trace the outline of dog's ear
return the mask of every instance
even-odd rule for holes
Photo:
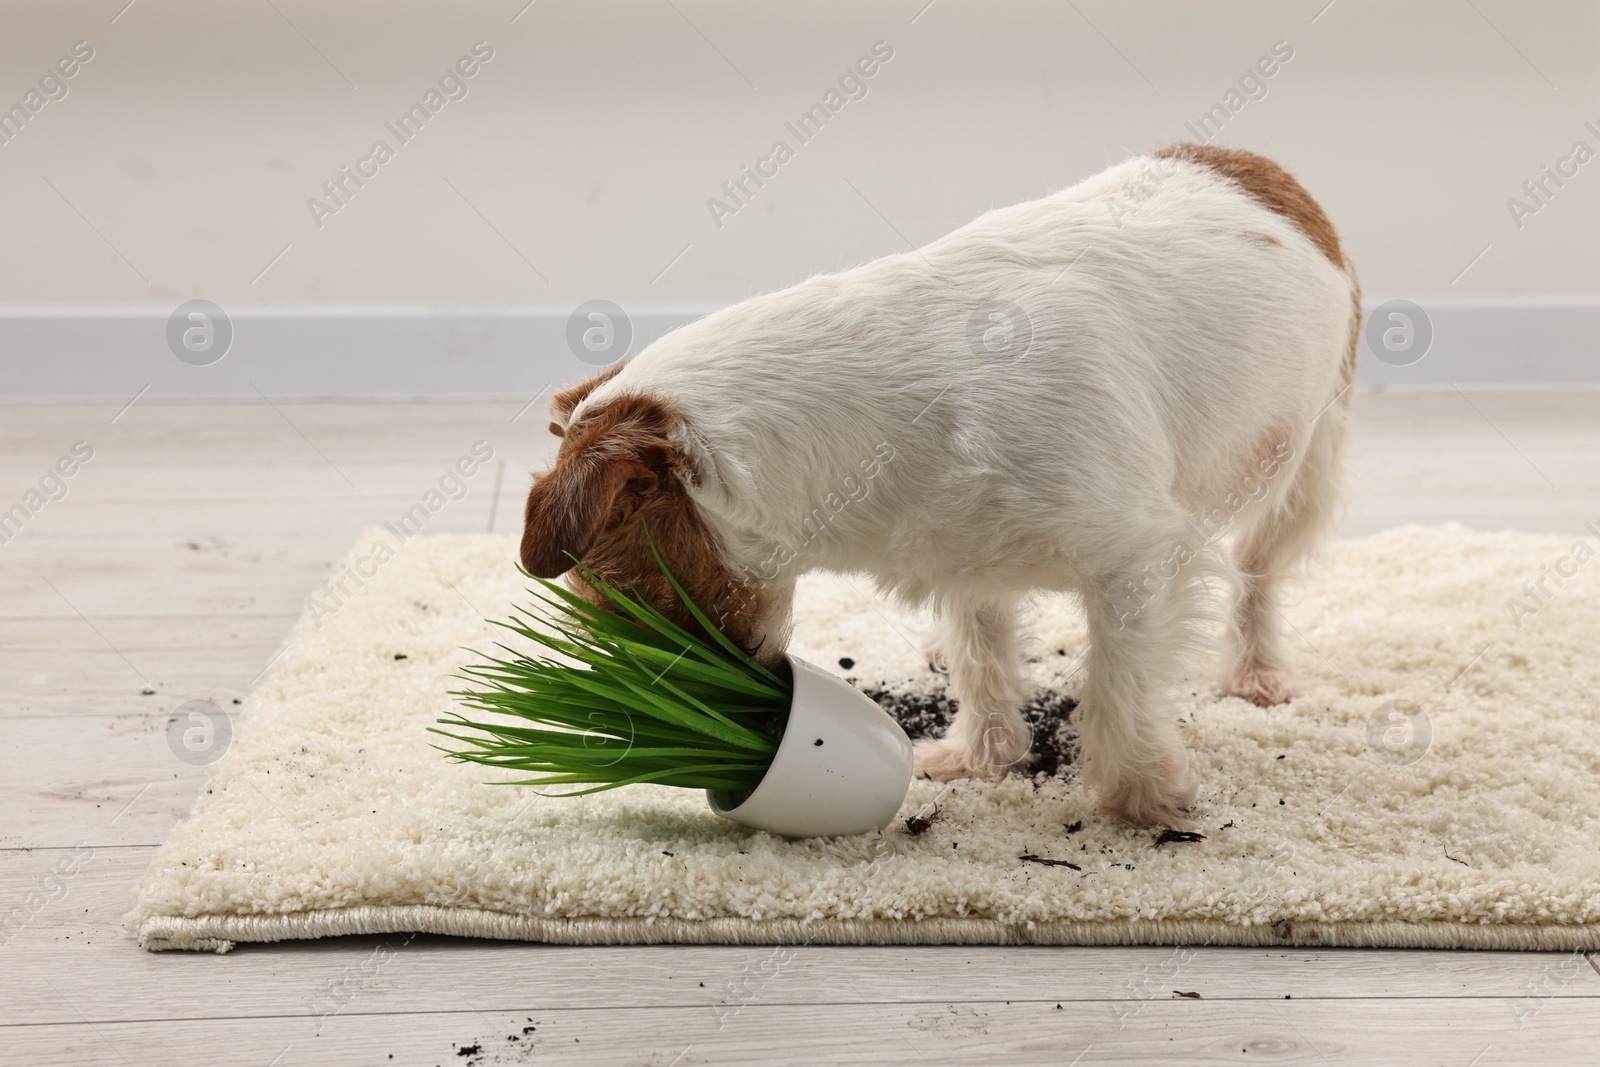
[[[658,400],[626,395],[588,412],[567,430],[554,468],[537,478],[528,496],[520,554],[524,569],[536,577],[553,578],[573,567],[573,557],[583,558],[599,536],[631,516],[645,497],[657,491],[663,479],[675,473],[677,452],[667,436],[674,419]]]
[[[624,358],[609,366],[591,378],[568,387],[555,393],[551,399],[549,431],[557,437],[564,437],[573,410],[597,388],[611,379],[626,366],[628,359]]]

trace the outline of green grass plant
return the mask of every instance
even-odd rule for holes
[[[679,626],[639,598],[633,587],[621,591],[578,562],[574,571],[606,607],[552,581],[528,577],[539,586],[528,591],[546,611],[515,607],[511,619],[494,622],[541,649],[523,652],[497,642],[500,653],[464,667],[459,677],[471,687],[451,693],[463,708],[432,730],[468,747],[443,749],[453,759],[528,775],[502,784],[584,787],[560,795],[585,795],[641,782],[743,794],[756,788],[775,755],[792,696],[792,681],[762,665],[715,627],[676,581],[657,552],[656,559],[679,599],[710,640]]]

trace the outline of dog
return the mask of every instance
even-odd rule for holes
[[[550,430],[562,438],[553,467],[536,478],[528,495],[520,561],[531,575],[555,578],[579,560],[605,580],[628,583],[677,622],[693,626],[659,569],[655,550],[721,630],[768,664],[784,654],[797,575],[811,569],[869,573],[885,593],[934,610],[958,711],[945,737],[918,742],[917,773],[934,779],[997,778],[1028,759],[1018,606],[1037,591],[1077,594],[1090,631],[1076,719],[1087,775],[1104,813],[1133,826],[1183,826],[1197,787],[1169,699],[1199,649],[1229,646],[1220,690],[1267,707],[1296,694],[1278,617],[1279,589],[1326,531],[1337,505],[1360,318],[1359,285],[1327,215],[1295,179],[1271,160],[1240,150],[1185,143],[1136,157],[1044,198],[994,210],[930,244],[743,301],[659,338],[630,359],[552,397]]]

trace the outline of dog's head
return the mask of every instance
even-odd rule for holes
[[[590,393],[617,373],[620,364],[592,379],[556,394],[551,405],[551,432],[562,438],[554,467],[536,477],[527,501],[520,555],[525,570],[538,577],[554,578],[572,569],[574,556],[605,581],[623,590],[632,585],[640,598],[692,633],[701,630],[661,571],[651,544],[701,611],[735,642],[768,664],[782,655],[781,636],[766,633],[771,605],[766,591],[734,574],[690,497],[690,487],[701,484],[701,473],[674,437],[680,421],[672,407],[659,399],[625,391],[585,405]],[[572,579],[571,588],[602,606],[607,606],[585,582]]]

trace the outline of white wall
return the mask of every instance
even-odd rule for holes
[[[716,305],[934,238],[988,208],[1059,188],[1127,154],[1191,136],[1185,129],[1280,40],[1294,53],[1216,139],[1276,156],[1310,187],[1340,226],[1371,298],[1572,298],[1591,309],[1600,289],[1600,159],[1585,166],[1518,227],[1506,202],[1581,139],[1600,152],[1600,6],[1583,2],[1291,3],[963,3],[957,0],[756,5],[689,0],[586,3],[540,0],[516,17],[524,0],[439,5],[275,0],[275,4],[150,0],[63,4],[13,1],[0,12],[0,107],[17,100],[77,40],[89,41],[95,57],[0,150],[0,303],[29,313],[27,329],[0,327],[0,393],[50,392],[19,363],[46,353],[90,369],[97,356],[38,333],[83,308],[140,309],[159,318],[183,300],[203,296],[246,318],[257,308],[423,307],[464,310],[541,306],[556,315],[597,296],[631,309]],[[495,55],[408,145],[384,129],[480,39]],[[894,55],[812,142],[801,146],[783,125],[807,109],[881,39]],[[782,137],[796,157],[719,228],[706,200]],[[318,228],[306,201],[383,137],[396,157]]]

